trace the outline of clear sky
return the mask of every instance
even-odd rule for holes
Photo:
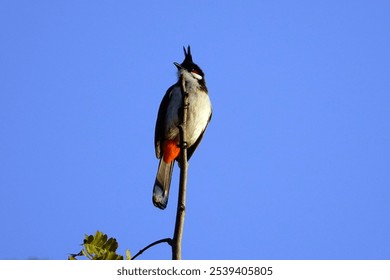
[[[77,253],[85,235],[99,230],[117,238],[120,245],[117,253],[124,254],[127,247],[133,254],[154,240],[173,236],[179,171],[175,169],[168,209],[161,211],[152,205],[152,190],[158,163],[154,151],[154,127],[159,104],[167,88],[177,81],[174,63],[183,61],[183,45],[191,44],[194,61],[204,70],[213,106],[213,118],[202,142],[190,162],[183,253],[184,259],[390,259],[390,1],[59,1],[2,1],[0,6],[0,259],[66,259],[68,253]],[[144,253],[140,259],[170,259],[170,248],[165,243]]]

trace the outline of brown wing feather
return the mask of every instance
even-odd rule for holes
[[[167,91],[164,96],[161,102],[158,112],[155,129],[155,137],[154,141],[155,145],[155,151],[157,159],[162,157],[162,146],[163,142],[165,139],[165,122],[166,114],[170,98],[171,92],[173,88],[176,85],[172,85]]]

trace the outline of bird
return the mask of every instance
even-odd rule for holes
[[[178,81],[167,90],[159,106],[155,128],[155,137],[154,141],[156,158],[160,159],[153,189],[153,205],[163,210],[167,207],[172,174],[175,161],[178,161],[180,168],[180,133],[178,125],[182,125],[183,95],[188,93],[188,104],[186,124],[185,128],[186,134],[187,160],[189,160],[201,141],[212,116],[212,107],[205,81],[205,77],[204,73],[198,65],[193,62],[190,46],[183,47],[185,59],[181,64],[174,62],[174,64],[177,68]]]

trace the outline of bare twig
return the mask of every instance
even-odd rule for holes
[[[183,102],[182,119],[182,123],[179,127],[180,133],[181,159],[180,166],[180,178],[178,200],[176,218],[175,228],[172,243],[172,260],[181,260],[181,248],[185,214],[186,196],[187,172],[188,168],[187,155],[186,128],[188,105],[188,93],[185,87],[184,78],[182,81]]]
[[[150,248],[156,245],[161,243],[165,243],[165,242],[172,246],[172,239],[170,238],[163,238],[165,239],[161,239],[152,243],[148,245],[142,249],[135,255],[130,259],[133,260],[135,259],[145,251]]]
[[[186,197],[187,172],[188,168],[187,153],[186,130],[187,114],[189,104],[188,101],[188,93],[185,87],[184,78],[182,81],[183,102],[182,107],[182,122],[179,126],[180,136],[180,146],[181,150],[180,155],[180,177],[178,199],[176,218],[174,233],[173,239],[169,238],[165,238],[154,242],[150,244],[138,252],[132,259],[133,260],[140,255],[145,251],[151,247],[164,242],[168,243],[172,248],[172,260],[181,260],[181,252],[185,213]]]

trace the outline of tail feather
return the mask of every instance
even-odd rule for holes
[[[167,163],[162,159],[161,158],[158,168],[158,170],[153,190],[153,204],[157,207],[161,209],[165,209],[167,205],[169,194],[171,179],[174,163],[174,159],[171,163]]]

